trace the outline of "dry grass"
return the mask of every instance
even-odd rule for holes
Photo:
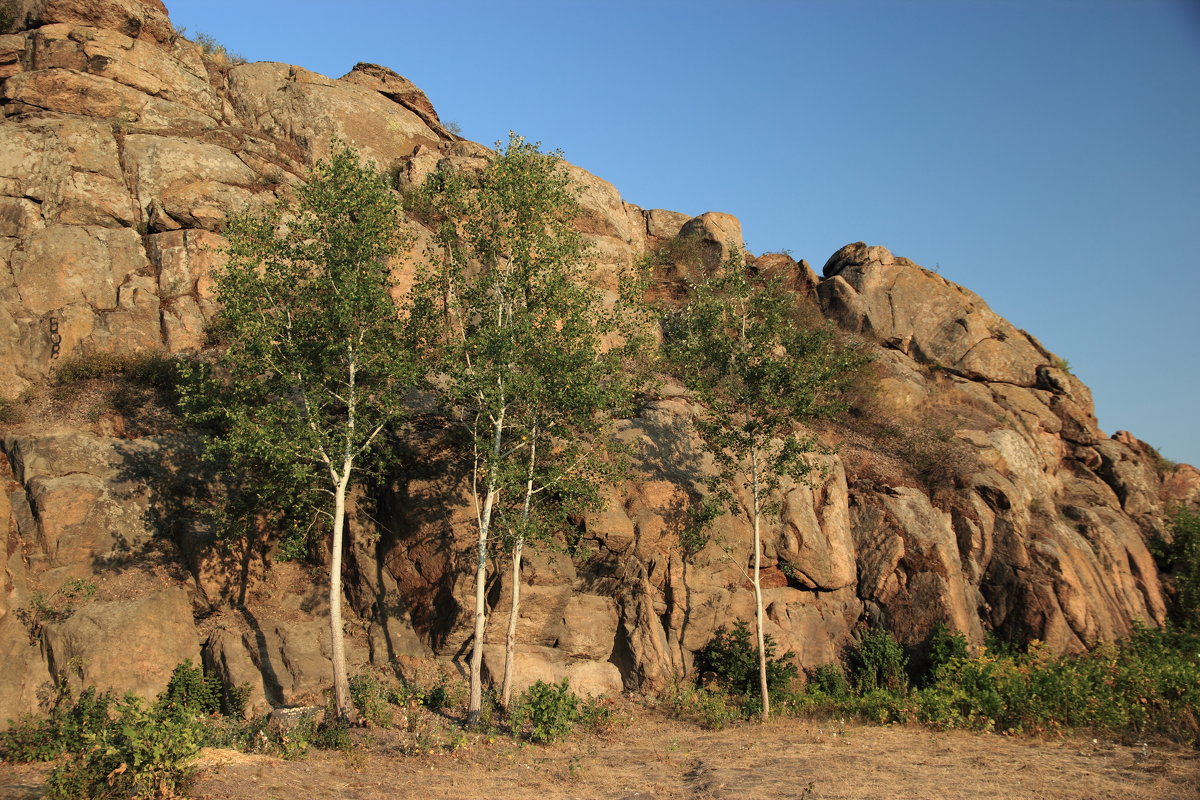
[[[348,798],[493,798],[720,798],[751,800],[772,798],[853,799],[905,797],[935,800],[1002,798],[1006,800],[1109,798],[1183,798],[1195,796],[1200,779],[1200,761],[1193,750],[1130,747],[1079,740],[1043,741],[959,732],[936,733],[916,728],[853,726],[792,720],[743,725],[716,732],[703,731],[640,709],[632,726],[608,741],[583,735],[553,747],[522,746],[503,739],[436,756],[400,757],[382,752],[365,755],[321,754],[302,762],[232,764],[207,772],[196,787],[197,796],[235,800],[267,797]]]
[[[501,736],[489,743],[482,735],[461,749],[429,755],[402,755],[383,731],[368,750],[347,754],[316,751],[303,761],[284,761],[262,757],[230,757],[222,751],[209,751],[192,796],[214,800],[263,800],[273,798],[379,800],[475,798],[498,800],[602,798],[664,798],[856,800],[902,798],[941,800],[996,798],[1011,800],[1185,799],[1200,796],[1200,754],[1183,748],[1126,746],[1083,739],[1042,740],[900,727],[879,727],[799,720],[778,720],[767,725],[747,724],[713,732],[665,718],[650,708],[635,707],[629,725],[608,738],[583,735],[550,747],[529,746]],[[0,796],[17,800],[39,797],[47,767],[0,765]]]

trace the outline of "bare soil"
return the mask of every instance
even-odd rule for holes
[[[367,746],[347,753],[312,750],[306,759],[291,761],[227,751],[205,751],[192,797],[216,800],[379,800],[475,798],[498,800],[609,798],[624,800],[663,798],[857,800],[903,798],[941,800],[1000,798],[1007,800],[1097,800],[1101,798],[1183,800],[1200,797],[1200,752],[1171,745],[1127,745],[1081,738],[1044,740],[962,732],[938,732],[912,727],[883,727],[789,719],[709,731],[667,718],[650,709],[638,708],[625,717],[627,723],[607,737],[584,734],[551,746],[522,745],[507,737],[476,737],[450,753],[443,748],[415,755],[388,731],[366,731]],[[40,798],[48,767],[0,764],[0,797],[18,800]]]

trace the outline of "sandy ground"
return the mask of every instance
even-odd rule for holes
[[[221,751],[207,752],[190,796],[215,800],[290,800],[294,798],[372,800],[487,798],[498,800],[609,798],[624,800],[663,798],[854,800],[904,798],[938,800],[1001,798],[1008,800],[1097,800],[1101,798],[1140,800],[1200,798],[1200,752],[1164,744],[1126,745],[1083,739],[1046,740],[901,727],[879,727],[788,719],[710,732],[640,709],[619,729],[605,737],[583,734],[549,747],[520,744],[506,737],[478,738],[453,752],[413,755],[410,748],[400,749],[387,731],[365,732],[370,746],[349,753],[314,751],[305,759],[293,761]],[[40,799],[47,766],[0,764],[0,797],[10,800]]]

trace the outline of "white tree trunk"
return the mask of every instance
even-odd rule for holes
[[[527,475],[526,490],[521,519],[522,529],[514,545],[512,557],[512,583],[510,612],[506,639],[504,672],[501,695],[502,705],[507,712],[510,704],[514,672],[514,658],[516,631],[519,615],[521,587],[521,570],[525,531],[524,526],[528,522],[533,492],[534,476],[537,454],[537,429],[535,425],[530,441],[530,454]]]
[[[760,510],[757,453],[752,451],[753,528],[754,566],[753,576],[756,610],[756,630],[760,685],[762,707],[761,718],[765,722],[770,717],[770,704],[765,647],[764,624],[765,615],[761,583],[761,553]]]
[[[512,556],[512,576],[511,605],[506,639],[504,673],[501,696],[502,706],[507,710],[510,704],[514,672],[514,657],[516,633],[519,612],[521,585],[521,570],[524,539],[519,537],[514,546]]]
[[[486,593],[488,538],[492,513],[497,493],[496,476],[489,471],[486,497],[479,518],[479,535],[477,545],[474,640],[470,664],[470,690],[467,720],[467,727],[475,727],[478,723],[482,707],[482,665],[486,620]],[[501,451],[505,414],[503,405],[494,423],[493,458],[498,460]]]
[[[349,693],[341,607],[342,585],[342,554],[347,488],[353,460],[347,459],[335,487],[335,507],[334,511],[329,591],[334,700],[336,714],[341,719],[350,720],[356,717]]]
[[[470,664],[470,691],[467,720],[467,726],[472,727],[478,724],[482,706],[482,664],[486,619],[487,543],[491,517],[496,491],[490,482],[482,514],[477,547],[474,640]]]

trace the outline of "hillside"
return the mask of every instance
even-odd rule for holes
[[[232,685],[250,683],[256,710],[317,700],[328,681],[328,620],[318,567],[276,563],[268,540],[220,547],[207,520],[179,501],[198,474],[193,443],[153,390],[135,380],[61,369],[109,354],[196,352],[214,312],[211,271],[220,263],[223,221],[236,209],[265,207],[290,189],[339,139],[353,144],[406,189],[444,162],[470,167],[490,152],[447,131],[423,91],[388,68],[362,63],[337,80],[277,62],[241,64],[176,34],[159,0],[13,0],[0,50],[0,396],[7,402],[2,441],[0,641],[0,721],[36,709],[57,680],[153,694],[182,659],[202,660]],[[1200,503],[1200,471],[1168,463],[1130,433],[1098,430],[1089,389],[1033,337],[992,312],[979,296],[887,250],[859,242],[834,252],[819,274],[785,254],[761,254],[752,263],[787,276],[798,300],[869,343],[876,356],[877,390],[864,393],[853,417],[817,431],[836,451],[816,485],[785,486],[783,520],[765,534],[768,632],[805,667],[831,662],[865,624],[884,624],[902,643],[917,644],[941,621],[981,643],[986,633],[1070,652],[1165,620],[1168,599],[1149,547],[1177,503]],[[533,556],[524,574],[527,598],[518,632],[521,682],[568,677],[581,692],[657,691],[691,670],[694,655],[723,624],[753,617],[752,595],[732,552],[749,552],[749,526],[723,517],[713,541],[686,559],[678,545],[685,509],[699,497],[706,465],[690,421],[698,407],[670,381],[620,432],[637,454],[639,476],[614,491],[608,510],[580,521],[585,557]],[[376,496],[359,495],[351,512],[347,576],[352,661],[382,666],[430,657],[459,660],[469,648],[471,512],[462,490],[433,465],[400,475]],[[572,166],[586,212],[577,223],[595,247],[594,282],[611,290],[618,269],[654,253],[663,294],[684,274],[714,267],[741,226],[727,214],[686,215],[630,205],[604,180]],[[429,231],[409,220],[414,245],[393,267],[402,283],[423,257]],[[506,600],[494,600],[486,666],[497,671]],[[490,596],[507,597],[500,578]]]

